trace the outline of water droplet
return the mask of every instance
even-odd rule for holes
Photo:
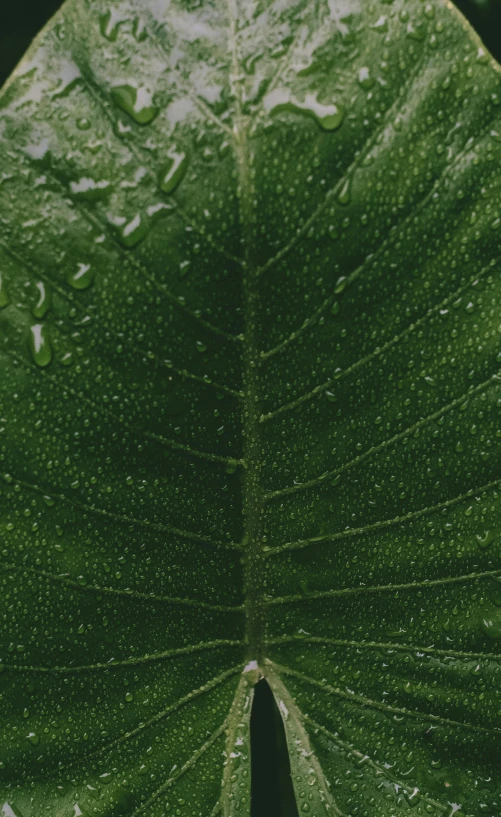
[[[21,817],[20,812],[14,810],[8,802],[4,802],[3,807],[2,817]],[[0,768],[4,768],[4,764],[3,761],[0,765]]]
[[[173,211],[174,207],[171,203],[158,202],[158,203],[148,206],[147,211],[146,210],[148,216],[152,221],[154,223],[163,217],[169,215]]]
[[[69,96],[74,89],[79,85],[81,78],[81,73],[79,68],[73,61],[65,60],[61,67],[61,70],[57,87],[53,91],[51,95],[52,99],[57,99]]]
[[[49,340],[47,334],[47,328],[42,324],[37,324],[32,326],[30,332],[30,349],[34,362],[41,367],[46,367],[51,362],[52,356],[52,352]]]
[[[110,10],[101,16],[99,21],[101,34],[111,42],[115,42],[117,38],[120,24],[125,20],[118,14],[116,10]]]
[[[26,737],[29,742],[33,745],[36,746],[38,745],[40,741],[40,737],[35,733],[34,732],[30,732]]]
[[[351,181],[348,177],[344,182],[340,191],[338,195],[338,200],[339,204],[346,206],[350,203],[351,199]]]
[[[483,47],[479,47],[478,49],[476,58],[478,63],[483,64],[485,64],[489,62],[489,56],[485,49]]]
[[[481,534],[477,534],[475,538],[476,538],[478,544],[481,549],[487,549],[494,540],[495,539],[495,535],[494,531],[487,530]]]
[[[331,131],[340,127],[344,118],[344,109],[334,103],[327,105],[320,103],[315,95],[311,94],[307,94],[304,102],[300,102],[290,95],[289,91],[276,89],[264,98],[263,103],[266,111],[271,114],[277,113],[281,111],[286,111],[308,116],[314,119],[320,126],[324,130]]]
[[[67,277],[67,281],[75,290],[85,290],[92,284],[94,277],[94,272],[90,264],[79,263],[76,271],[70,273]]]
[[[409,22],[407,26],[407,37],[408,37],[417,41],[421,41],[425,38],[426,34],[426,25],[421,21],[419,22]]]
[[[375,82],[374,78],[371,76],[370,71],[368,67],[362,67],[359,71],[358,78],[359,84],[366,90],[372,88]]]
[[[150,124],[159,113],[159,108],[153,105],[151,96],[147,90],[143,88],[137,88],[132,85],[125,84],[113,88],[111,93],[114,102],[136,122],[141,125]]]
[[[144,239],[148,232],[149,228],[148,222],[142,218],[141,214],[137,213],[130,221],[122,217],[109,217],[111,223],[118,227],[120,240],[125,247],[130,248],[135,247],[138,243]]]
[[[112,186],[110,182],[106,180],[101,180],[96,182],[93,178],[87,177],[83,177],[76,181],[70,182],[70,190],[74,197],[83,200],[94,201],[99,200],[107,196],[112,191]]]
[[[497,640],[501,638],[501,610],[494,610],[490,615],[483,620],[481,626],[484,633],[493,640]]]
[[[380,33],[386,33],[388,30],[388,24],[386,16],[383,15],[378,18],[378,20],[370,27],[374,30]]]
[[[85,131],[90,129],[91,127],[91,123],[89,119],[85,117],[82,117],[77,120],[77,125],[78,129]]]
[[[340,276],[337,281],[334,290],[335,294],[341,294],[345,289],[348,283],[348,280],[346,276]]]
[[[171,193],[175,190],[182,180],[186,172],[188,164],[188,159],[185,153],[180,151],[172,150],[168,152],[168,162],[163,169],[160,178],[160,187],[164,193]]]
[[[133,30],[133,34],[137,42],[142,42],[146,40],[148,35],[145,26],[144,22],[140,17],[136,17],[134,21]]]
[[[0,273],[0,309],[2,309],[8,305],[9,305],[10,301],[6,291],[5,283]]]
[[[38,300],[32,311],[33,317],[40,319],[44,318],[51,306],[51,300],[50,291],[46,289],[44,282],[37,282],[36,284],[39,294]]]
[[[261,51],[254,52],[244,59],[243,65],[245,72],[249,75],[254,75],[255,71],[256,64],[260,58],[261,59],[263,55]]]

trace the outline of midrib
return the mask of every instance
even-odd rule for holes
[[[246,591],[246,638],[248,645],[248,658],[262,664],[264,647],[263,566],[262,538],[263,534],[263,491],[261,485],[262,444],[260,430],[259,345],[258,341],[259,305],[257,266],[254,256],[254,218],[255,212],[252,181],[247,140],[247,122],[242,112],[241,93],[239,80],[240,70],[236,46],[237,8],[235,0],[228,0],[232,62],[231,83],[237,110],[233,134],[233,140],[238,172],[240,213],[240,222],[243,238],[244,260],[243,294],[244,298],[244,334],[242,360],[243,364],[244,396],[242,403],[242,425],[244,440],[244,459],[245,463],[243,507],[245,530],[244,576]]]

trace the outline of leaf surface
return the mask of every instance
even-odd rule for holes
[[[245,817],[250,813],[249,723],[254,684],[266,675],[284,719],[299,813],[316,817],[498,815],[500,810],[501,638],[500,374],[501,75],[458,13],[441,0],[277,0],[273,1],[68,0],[31,49],[0,96],[0,473],[2,569],[0,800],[4,816]]]

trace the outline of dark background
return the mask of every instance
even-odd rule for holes
[[[24,53],[33,37],[61,5],[61,0],[0,0],[0,86],[2,85]],[[491,52],[501,61],[501,0],[456,0],[456,4],[470,20]]]

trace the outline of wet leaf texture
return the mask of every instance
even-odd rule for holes
[[[0,632],[0,805],[4,817],[166,817],[248,817],[250,810],[249,724],[254,684],[265,674],[284,720],[298,811],[309,817],[499,816],[501,808],[501,463],[500,454],[501,362],[501,73],[456,11],[442,0],[69,0],[32,47],[0,96],[0,513],[2,622]]]

